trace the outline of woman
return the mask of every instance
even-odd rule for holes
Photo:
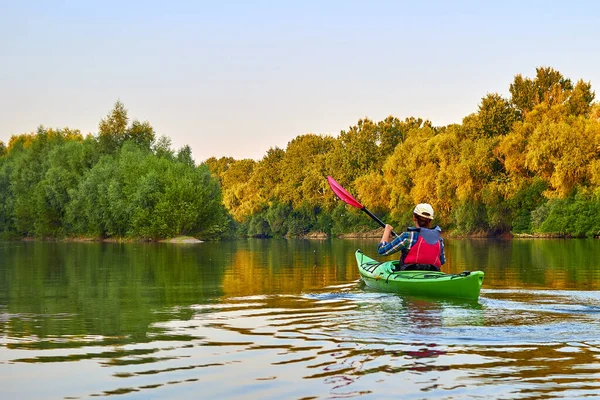
[[[386,256],[401,250],[402,254],[400,260],[400,270],[424,270],[439,271],[441,266],[445,263],[444,243],[441,237],[441,230],[438,225],[433,229],[429,229],[434,216],[434,211],[431,205],[426,203],[416,204],[413,213],[413,220],[416,227],[408,227],[406,232],[404,232],[390,241],[390,235],[393,229],[391,225],[386,225],[380,242],[378,245],[378,254]]]

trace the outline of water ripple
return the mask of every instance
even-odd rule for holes
[[[85,393],[73,386],[71,397],[125,395],[129,398],[162,397],[194,398],[200,382],[211,382],[200,389],[203,398],[263,397],[268,398],[350,398],[374,395],[378,398],[394,397],[439,398],[568,398],[600,395],[599,373],[600,343],[592,327],[598,327],[600,319],[598,294],[592,293],[574,293],[566,291],[537,292],[521,290],[487,290],[477,304],[401,297],[396,295],[328,288],[321,292],[296,295],[233,297],[190,306],[187,311],[180,307],[159,311],[165,315],[190,317],[171,318],[151,325],[145,338],[69,336],[39,338],[25,337],[13,339],[3,347],[15,356],[5,362],[13,365],[38,364],[42,373],[61,369],[61,365],[76,362],[83,371],[96,371],[94,364],[101,366],[104,374],[113,378],[113,387]],[[44,352],[34,357],[19,357],[32,350]],[[289,384],[300,379],[307,385]]]

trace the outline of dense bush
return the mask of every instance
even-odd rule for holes
[[[188,146],[176,153],[170,149],[168,138],[154,143],[153,129],[147,124],[135,121],[128,127],[125,109],[118,102],[115,108],[101,124],[100,137],[89,136],[84,139],[78,131],[45,129],[41,126],[36,134],[14,136],[0,159],[0,232],[3,237],[21,237],[25,236],[48,237],[79,236],[158,239],[187,234],[209,239],[222,237],[229,234],[232,227],[230,218],[222,203],[221,187],[206,165],[195,166]]]

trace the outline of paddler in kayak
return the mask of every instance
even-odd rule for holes
[[[416,204],[413,214],[414,227],[408,227],[406,232],[404,232],[390,241],[390,236],[393,229],[392,225],[386,224],[382,238],[378,246],[378,254],[386,256],[401,250],[402,254],[400,259],[399,270],[420,270],[439,271],[441,266],[445,263],[444,243],[441,237],[441,230],[438,225],[434,229],[429,228],[434,217],[434,211],[431,205],[426,203]]]

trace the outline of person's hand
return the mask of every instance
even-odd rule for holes
[[[391,225],[387,224],[386,223],[384,230],[384,232],[381,239],[381,243],[388,243],[390,239],[390,235],[393,230],[393,228]]]

